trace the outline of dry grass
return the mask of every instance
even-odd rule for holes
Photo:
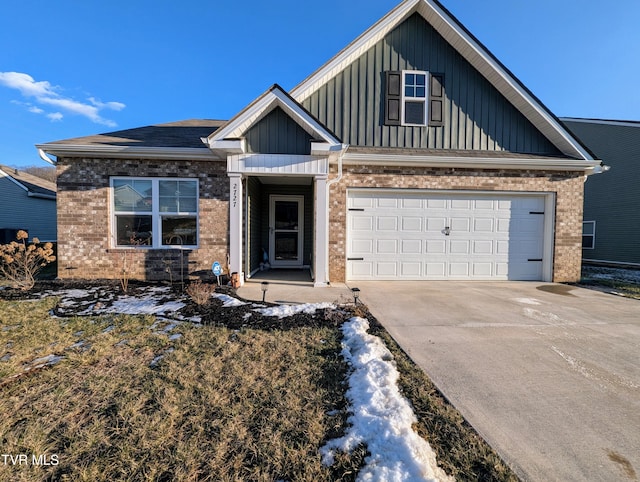
[[[341,334],[337,326],[346,315],[331,311],[332,322],[324,327],[292,327],[286,330],[233,329],[184,323],[166,334],[154,316],[116,316],[53,318],[48,314],[57,300],[47,299],[38,301],[0,302],[0,414],[0,437],[3,454],[26,454],[30,462],[19,466],[0,462],[0,480],[23,481],[201,480],[222,481],[353,481],[367,453],[364,445],[350,455],[341,454],[330,469],[320,464],[319,449],[327,440],[343,435],[346,421],[346,366],[340,354]],[[426,438],[437,453],[440,465],[458,480],[516,481],[515,475],[461,417],[375,320],[371,320],[371,332],[381,337],[393,352],[401,377],[401,389],[412,402],[419,421],[415,429]],[[26,371],[34,359],[48,355],[60,355],[62,361],[52,366]],[[33,466],[31,456],[56,456],[57,465]],[[370,316],[363,305],[356,309],[358,316]],[[183,336],[175,341],[168,336],[177,332]]]
[[[0,413],[7,414],[0,421],[3,454],[57,455],[58,465],[47,466],[0,464],[0,480],[30,481],[61,480],[108,481],[114,480],[317,481],[352,480],[363,457],[363,450],[352,457],[344,456],[331,470],[321,465],[318,450],[325,440],[338,435],[344,427],[345,405],[343,384],[345,367],[340,356],[340,334],[336,328],[300,329],[278,332],[251,330],[241,331],[184,324],[177,329],[184,336],[173,342],[165,335],[154,334],[151,328],[155,318],[126,316],[91,318],[53,319],[48,316],[53,300],[34,302],[0,303],[0,349],[13,354],[10,360],[0,363],[2,381],[24,369],[24,363],[38,356],[55,353],[65,357],[58,364],[10,381],[0,388]],[[149,366],[158,353],[166,353],[156,367]],[[84,347],[67,349],[79,340],[85,341]]]

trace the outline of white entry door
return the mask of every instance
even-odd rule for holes
[[[304,197],[296,196],[272,195],[270,199],[269,242],[269,258],[273,267],[301,267],[303,263]]]
[[[401,190],[376,191],[372,190],[353,190],[348,196],[347,279],[352,280],[430,280],[462,279],[493,280],[543,280],[544,264],[549,262],[544,256],[545,236],[545,202],[545,195],[531,194],[452,192],[430,193]]]

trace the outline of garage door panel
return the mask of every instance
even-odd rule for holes
[[[373,247],[373,240],[369,239],[352,239],[350,243],[351,251],[352,255],[367,255],[374,254]]]
[[[411,239],[407,240],[401,240],[401,249],[400,253],[404,255],[418,255],[422,254],[422,240],[418,239]]]
[[[461,232],[466,233],[470,232],[471,223],[471,219],[467,217],[451,217],[450,227],[451,231],[457,234]]]
[[[390,277],[396,278],[398,274],[397,263],[395,262],[377,262],[376,265],[376,271],[377,277],[384,279]]]
[[[544,196],[497,193],[432,193],[389,190],[385,192],[349,192],[348,206],[358,207],[358,211],[348,211],[348,259],[347,279],[518,279],[527,280],[542,279],[543,236],[545,224]]]

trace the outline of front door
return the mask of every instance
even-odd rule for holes
[[[269,259],[273,267],[301,267],[303,263],[303,216],[304,196],[270,196],[269,240]]]

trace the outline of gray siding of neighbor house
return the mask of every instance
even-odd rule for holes
[[[583,258],[587,259],[640,264],[640,122],[637,127],[602,123],[578,122],[563,120],[564,124],[600,159],[607,165],[611,166],[611,170],[602,174],[589,176],[585,185],[584,221],[595,221],[595,249],[583,249]]]
[[[252,153],[309,155],[311,147],[311,136],[286,114],[280,107],[277,107],[248,130],[245,135],[248,151]]]
[[[558,155],[559,151],[480,74],[464,59],[418,14],[414,14],[316,92],[303,102],[303,106],[347,144],[362,146],[470,150],[505,151],[553,155]],[[418,70],[444,74],[445,101],[444,106],[444,127],[384,126],[384,72],[395,70]]]
[[[30,239],[37,237],[42,241],[56,241],[57,236],[56,215],[56,201],[28,196],[28,192],[5,176],[0,176],[0,229],[6,228],[11,229],[23,229],[28,231]]]

